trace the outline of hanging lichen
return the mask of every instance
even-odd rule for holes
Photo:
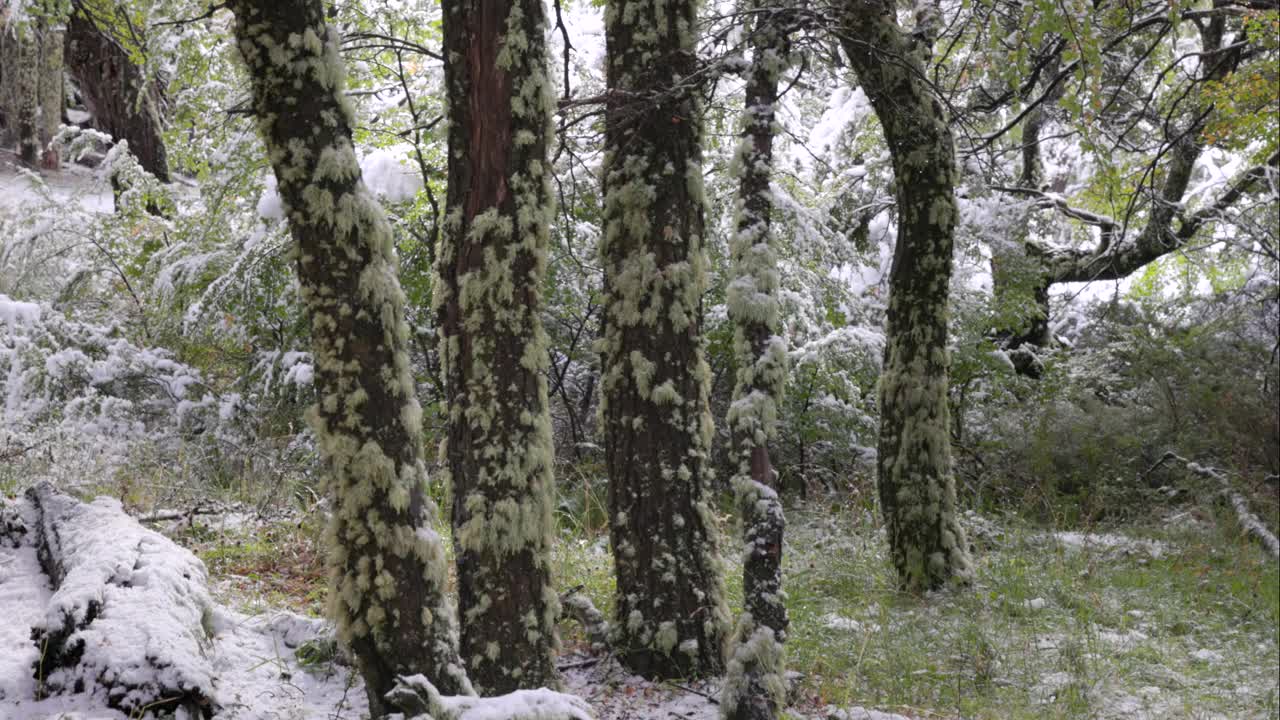
[[[789,627],[782,582],[782,546],[785,523],[769,449],[776,437],[777,417],[787,370],[786,341],[780,336],[778,263],[771,230],[772,196],[771,192],[772,152],[779,76],[786,63],[788,22],[793,15],[782,9],[761,7],[750,38],[754,54],[746,89],[742,138],[732,167],[739,180],[736,214],[736,233],[731,240],[732,277],[727,290],[728,313],[734,328],[734,353],[737,369],[733,399],[727,418],[737,468],[732,480],[743,525],[744,611],[738,619],[721,699],[722,716],[728,720],[774,720],[786,700],[784,641]]]
[[[892,3],[875,0],[849,0],[841,16],[842,44],[881,122],[893,158],[898,216],[898,240],[891,272],[885,354],[879,389],[880,424],[877,483],[892,555],[903,588],[915,591],[935,589],[952,582],[967,583],[972,573],[965,536],[956,518],[956,499],[950,449],[948,390],[948,300],[957,212],[954,188],[957,173],[952,136],[941,106],[924,80],[923,61],[931,42],[932,25],[922,25],[913,37],[898,28]]]

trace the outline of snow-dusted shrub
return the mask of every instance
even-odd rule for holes
[[[1225,467],[1254,482],[1280,471],[1280,367],[1272,362],[1280,320],[1274,277],[1252,274],[1242,285],[1215,295],[1183,298],[1171,303],[1154,303],[1142,297],[1096,306],[1083,313],[1064,313],[1058,325],[1070,346],[1053,351],[1040,382],[1031,382],[1008,373],[991,373],[977,383],[967,407],[960,474],[983,502],[1006,503],[1069,522],[1140,515],[1172,497],[1190,498],[1195,493],[1173,470],[1147,471],[1167,450]]]
[[[84,479],[102,479],[128,464],[136,451],[145,446],[153,447],[172,460],[186,448],[223,442],[239,443],[244,440],[238,423],[247,409],[238,395],[216,393],[199,370],[177,360],[170,350],[138,346],[126,338],[120,326],[77,322],[49,305],[21,302],[0,294],[0,447],[7,447],[16,460],[31,463],[33,467],[92,467]]]

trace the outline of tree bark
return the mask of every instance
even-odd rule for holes
[[[170,178],[163,132],[163,91],[157,84],[148,82],[142,69],[131,60],[129,54],[91,14],[85,6],[79,4],[68,21],[66,44],[66,68],[77,83],[96,127],[117,139],[127,141],[131,152],[143,168],[162,182],[168,182]]]
[[[483,695],[559,684],[554,659],[559,602],[551,583],[550,554],[554,538],[554,452],[546,376],[548,366],[547,339],[539,316],[551,216],[550,165],[547,159],[553,103],[546,67],[544,7],[541,0],[444,0],[443,11],[446,83],[449,96],[449,164],[447,208],[437,265],[439,276],[435,291],[449,410],[445,455],[452,483],[454,539],[462,630],[461,649],[472,682]]]
[[[62,49],[66,19],[64,6],[56,0],[34,0],[16,16],[0,16],[0,32],[4,36],[0,43],[0,50],[5,68],[0,77],[0,103],[3,107],[6,127],[5,143],[16,143],[20,161],[28,167],[55,170],[59,167],[58,153],[49,146],[60,126],[64,102],[62,73],[63,63]]]
[[[32,18],[17,22],[15,27],[5,29],[6,33],[13,33],[9,39],[15,46],[15,64],[10,70],[15,75],[12,83],[13,135],[17,145],[17,152],[20,162],[30,168],[38,167],[41,154],[39,113],[39,81],[40,45],[37,35],[37,24]]]
[[[50,145],[60,128],[65,102],[65,92],[63,75],[66,16],[59,3],[50,2],[39,24],[40,60],[37,88],[39,109],[39,121],[38,136],[40,144],[40,165],[47,170],[58,170],[60,163],[58,151]]]
[[[319,403],[307,413],[329,467],[329,491],[334,507],[329,529],[330,611],[365,680],[371,714],[379,716],[397,675],[423,673],[447,695],[472,693],[458,654],[453,610],[446,598],[446,562],[442,540],[432,527],[436,510],[427,496],[420,409],[409,364],[403,294],[398,281],[390,224],[363,182],[351,138],[353,112],[344,94],[345,75],[337,32],[326,26],[322,0],[231,0],[237,44],[252,81],[252,108],[270,157],[294,241],[302,298],[310,321]]]
[[[951,135],[943,109],[928,85],[923,62],[930,43],[924,23],[910,36],[897,26],[894,0],[848,0],[840,21],[843,47],[881,123],[893,159],[898,213],[898,238],[891,270],[885,354],[879,389],[880,424],[878,461],[878,489],[893,559],[903,589],[918,592],[970,581],[972,571],[964,534],[958,522],[949,435],[948,384],[948,298],[957,210],[954,188],[957,172]]]
[[[770,187],[778,82],[789,51],[787,34],[788,12],[759,4],[752,38],[753,60],[745,91],[744,127],[736,161],[740,181],[735,235],[731,241],[733,276],[727,291],[729,316],[734,325],[734,346],[737,368],[734,398],[727,416],[737,467],[732,481],[742,517],[744,548],[744,611],[738,620],[721,701],[725,720],[775,720],[786,701],[784,646],[789,622],[782,589],[782,553],[785,522],[769,445],[776,440],[777,418],[787,371],[786,344],[779,335],[778,268],[771,230],[772,196]]]
[[[719,572],[713,519],[706,502],[708,477],[707,454],[713,429],[708,407],[710,371],[703,354],[699,299],[705,283],[700,111],[692,82],[697,69],[694,47],[695,8],[693,0],[621,0],[606,7],[607,81],[604,178],[605,226],[601,249],[605,296],[602,339],[601,422],[609,480],[610,527],[617,582],[613,643],[621,661],[632,671],[648,677],[693,677],[720,673],[728,619]]]

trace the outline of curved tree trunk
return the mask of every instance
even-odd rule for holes
[[[917,592],[937,588],[953,581],[968,582],[972,572],[964,533],[958,523],[949,437],[947,328],[949,287],[957,209],[953,190],[957,172],[952,139],[943,109],[926,82],[920,44],[927,50],[928,23],[921,22],[915,34],[907,35],[896,25],[894,0],[848,0],[841,19],[842,44],[882,124],[894,163],[899,234],[891,271],[885,355],[879,390],[880,423],[878,463],[879,493],[893,559],[903,588]]]
[[[550,581],[550,551],[553,540],[554,452],[547,394],[548,345],[539,315],[551,216],[550,165],[546,158],[551,129],[552,95],[546,72],[544,7],[541,0],[444,0],[445,69],[449,98],[449,166],[447,207],[439,256],[436,292],[449,411],[449,428],[445,451],[452,485],[462,653],[475,688],[486,695],[559,684],[554,661],[559,603]]]
[[[699,297],[705,285],[700,110],[689,80],[696,72],[694,45],[695,8],[693,0],[619,0],[606,7],[607,79],[609,101],[606,112],[604,181],[605,225],[601,249],[604,276],[601,419],[609,481],[610,525],[617,583],[613,643],[624,665],[647,677],[691,677],[718,673],[723,667],[723,648],[728,620],[717,563],[713,520],[706,505],[708,452],[712,429],[708,406],[709,370],[703,355]]]
[[[91,15],[85,7],[79,5],[68,21],[66,41],[66,68],[77,83],[96,127],[119,140],[127,140],[130,150],[143,168],[162,182],[170,180],[166,149],[163,138],[163,92],[157,85],[147,82],[143,72],[130,58],[128,53]]]
[[[372,716],[386,712],[383,698],[401,674],[424,673],[444,694],[471,694],[458,654],[453,610],[446,598],[446,561],[441,537],[431,528],[436,511],[427,495],[420,410],[409,365],[403,295],[398,280],[390,225],[363,182],[351,138],[352,110],[344,94],[344,73],[337,32],[326,26],[322,0],[231,0],[237,43],[252,80],[253,110],[269,154],[295,245],[301,293],[310,320],[319,404],[307,413],[329,467],[333,514],[329,526],[330,611],[365,680]]]
[[[733,402],[727,416],[737,463],[733,483],[742,518],[744,547],[744,611],[738,622],[721,700],[723,717],[729,720],[774,720],[786,702],[784,646],[789,622],[782,591],[782,553],[785,522],[768,445],[776,439],[777,415],[787,371],[786,341],[779,336],[778,269],[771,230],[772,198],[770,185],[778,83],[788,50],[786,12],[759,6],[752,39],[753,61],[745,92],[745,125],[736,163],[740,178],[736,234],[731,242],[733,277],[728,288],[728,312],[734,324],[734,348],[738,368]]]

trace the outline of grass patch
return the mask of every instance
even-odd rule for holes
[[[1076,546],[1058,541],[1047,531],[1013,521],[1001,522],[1001,537],[976,553],[977,580],[973,588],[918,597],[899,593],[876,517],[858,507],[813,504],[789,510],[786,581],[790,614],[789,668],[803,673],[794,710],[811,716],[827,705],[879,708],[921,718],[985,718],[1005,720],[1109,718],[1277,718],[1277,620],[1280,616],[1280,578],[1274,562],[1248,542],[1215,529],[1109,528],[1101,543]],[[557,576],[563,585],[579,585],[608,616],[612,602],[611,560],[604,534],[584,537],[567,530],[556,556]],[[742,604],[736,541],[725,540],[727,594],[735,612]],[[581,630],[567,622],[561,628],[569,648],[581,642]]]

